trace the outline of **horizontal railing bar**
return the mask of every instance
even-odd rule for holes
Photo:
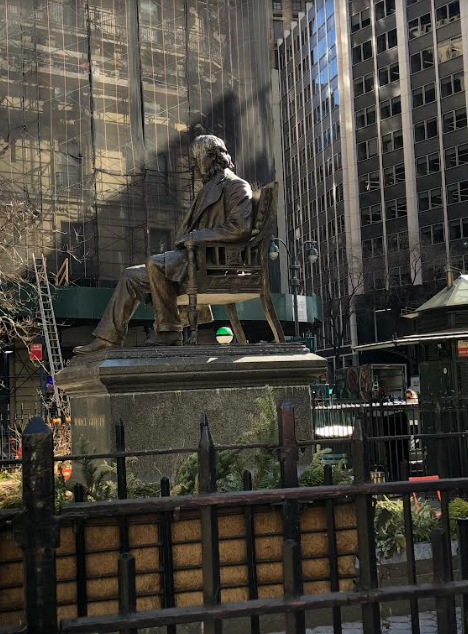
[[[58,519],[66,521],[71,518],[106,517],[110,515],[126,515],[183,509],[197,510],[202,507],[237,506],[261,504],[281,504],[286,500],[297,500],[304,503],[337,498],[345,496],[353,497],[359,494],[374,495],[411,493],[425,491],[447,491],[461,489],[468,489],[468,478],[442,479],[435,481],[408,481],[338,485],[282,489],[248,491],[199,495],[104,501],[67,504],[63,506]]]
[[[447,597],[468,592],[468,580],[446,583],[442,585],[424,584],[417,586],[399,586],[355,592],[343,592],[325,593],[318,595],[306,595],[293,599],[278,598],[274,599],[262,599],[209,606],[199,606],[172,608],[135,613],[123,616],[118,615],[86,617],[75,619],[64,619],[61,623],[61,633],[91,634],[97,631],[104,633],[126,628],[162,627],[166,625],[199,622],[207,620],[239,618],[257,615],[303,610],[322,609],[355,605],[437,597]]]

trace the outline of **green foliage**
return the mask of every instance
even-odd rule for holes
[[[304,487],[320,486],[324,484],[324,467],[325,465],[324,456],[332,452],[331,448],[322,448],[318,444],[315,449],[311,463],[307,466],[299,480],[299,486]],[[341,484],[350,483],[352,479],[350,474],[345,470],[345,460],[341,459],[338,463],[332,465],[332,478],[333,484]]]
[[[457,537],[458,533],[457,518],[468,518],[468,501],[461,498],[455,498],[449,505],[449,510],[450,524],[451,534],[453,538]]]
[[[375,533],[377,546],[382,552],[385,558],[391,558],[393,554],[400,552],[406,545],[404,526],[403,500],[392,500],[385,497],[377,502],[375,512]],[[436,510],[428,501],[420,500],[417,506],[412,499],[411,504],[414,540],[415,543],[426,542],[430,541],[432,531],[440,526],[440,520]]]
[[[221,492],[225,492],[242,490],[242,473],[238,458],[239,452],[227,451],[216,452],[217,491]],[[183,462],[175,474],[173,484],[171,491],[171,495],[188,495],[198,493],[198,458],[197,454],[190,454]]]

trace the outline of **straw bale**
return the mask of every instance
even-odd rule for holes
[[[220,562],[224,563],[232,563],[245,561],[247,554],[247,545],[244,537],[236,540],[223,541],[219,543]]]
[[[202,559],[202,547],[200,543],[192,544],[173,545],[173,559],[175,567],[190,565],[201,565]]]
[[[77,618],[77,607],[74,605],[64,605],[66,606],[61,606],[57,608],[57,615],[59,622],[63,619],[76,618]]]
[[[87,594],[90,600],[110,598],[118,595],[118,577],[103,577],[105,578],[91,579],[87,579]]]
[[[281,514],[277,511],[270,510],[272,511],[266,512],[255,513],[254,517],[255,523],[255,534],[259,535],[267,533],[275,533],[282,534],[282,530],[283,530]]]
[[[257,564],[257,575],[259,583],[270,582],[283,582],[283,565],[281,561],[277,563],[273,563]]]
[[[330,581],[310,581],[304,583],[304,593],[312,595],[330,592]]]
[[[158,592],[161,588],[160,577],[160,573],[155,573],[151,574],[136,574],[136,585],[137,593],[146,592]]]
[[[146,548],[138,548],[131,551],[135,558],[136,568],[137,572],[142,572],[155,569],[159,567],[160,563],[160,551],[159,547],[150,547]]]
[[[186,593],[176,594],[175,599],[176,607],[181,607],[199,605],[203,604],[203,592],[188,592]]]
[[[158,526],[157,522],[152,524],[134,524],[129,526],[129,538],[131,547],[144,544],[156,544],[158,541]]]
[[[258,591],[258,595],[260,599],[267,598],[273,598],[278,597],[283,595],[284,591],[283,584],[276,584],[278,585],[259,586]]]
[[[355,588],[355,583],[353,579],[344,579],[339,581],[339,587],[340,591],[353,591]]]
[[[114,614],[118,614],[119,610],[118,600],[114,600],[112,601],[104,601],[88,602],[88,616],[93,616]]]
[[[326,530],[327,525],[326,520],[326,516],[325,507],[321,506],[322,507],[310,507],[306,508],[302,511],[301,518],[301,531],[320,530]]]
[[[258,537],[255,539],[256,555],[257,559],[272,559],[277,558],[281,559],[283,555],[283,542],[282,537],[278,536],[273,536],[269,537]]]
[[[326,533],[316,533],[314,534],[308,534],[302,535],[301,542],[301,550],[303,555],[328,555],[328,537]]]
[[[89,525],[85,527],[86,550],[98,549],[104,547],[109,548],[113,547],[117,549],[119,548],[119,534],[118,527],[110,525],[109,526]]]
[[[60,580],[72,578],[76,577],[76,559],[74,555],[63,557],[59,557],[56,559],[56,563],[57,579]]]
[[[65,603],[75,603],[77,599],[77,595],[76,582],[71,582],[63,583],[57,583],[57,601]]]
[[[318,577],[327,577],[330,573],[330,567],[328,558],[322,558],[318,559],[308,560],[303,560],[302,564],[302,568],[304,579],[311,580]]]
[[[16,563],[4,563],[0,564],[0,577],[3,584],[14,584],[23,583],[23,562],[18,562]]]
[[[222,566],[220,571],[221,585],[232,584],[238,584],[242,585],[248,583],[248,566],[232,566],[226,567]]]
[[[59,547],[56,551],[57,555],[64,554],[70,554],[75,552],[75,535],[72,527],[61,527],[60,532],[60,543]]]
[[[177,542],[189,540],[201,540],[201,524],[199,519],[194,519],[192,520],[185,520],[177,521],[172,523],[172,538],[173,542]]]
[[[340,556],[338,559],[338,570],[340,575],[351,574],[356,574],[357,570],[356,563],[356,558],[353,554],[348,556]]]
[[[15,611],[7,612],[0,614],[0,626],[7,626],[22,625],[25,621],[25,617],[23,611]]]
[[[12,533],[10,532],[4,531],[0,533],[0,562],[6,562],[14,560],[22,560],[23,555],[22,551],[16,543]]]
[[[183,570],[174,572],[174,586],[176,590],[183,589],[198,589],[202,588],[203,584],[203,579],[202,572],[201,568],[191,570]]]
[[[146,597],[141,597],[137,598],[137,611],[144,611],[158,609],[162,608],[161,598],[158,596],[148,596]]]
[[[118,551],[112,551],[103,553],[89,554],[86,557],[86,566],[88,575],[94,575],[117,574],[119,553]]]
[[[16,588],[3,588],[0,593],[0,608],[7,608],[11,610],[18,610],[23,608],[23,587],[18,587]]]
[[[230,602],[245,601],[249,599],[248,590],[247,588],[228,588],[230,589],[225,589],[221,591],[221,602]]]
[[[225,516],[220,516],[218,519],[218,524],[219,536],[224,538],[229,537],[240,537],[245,535],[245,517],[242,515],[227,515]]]
[[[358,546],[358,535],[356,529],[351,529],[347,530],[337,531],[336,535],[337,547],[339,553],[346,552],[357,552]]]
[[[354,504],[347,504],[343,505],[335,505],[335,519],[336,527],[339,528],[343,527],[356,526],[357,522],[356,512],[356,508]]]

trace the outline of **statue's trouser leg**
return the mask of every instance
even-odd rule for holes
[[[177,298],[180,293],[180,289],[179,284],[168,280],[165,275],[165,268],[164,259],[157,256],[153,256],[148,259],[146,266],[148,273],[150,291],[151,291],[153,306],[155,310],[155,322],[154,327],[156,332],[168,332],[181,331],[183,327],[181,322],[177,305]]]
[[[147,270],[145,265],[139,265],[125,269],[104,312],[103,317],[93,333],[94,336],[105,340],[117,345],[121,345],[124,340],[127,333],[129,322],[135,311],[139,303],[143,300],[145,295],[150,291]]]

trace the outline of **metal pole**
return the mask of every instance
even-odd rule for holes
[[[290,268],[291,274],[291,285],[293,292],[294,319],[295,336],[297,339],[300,335],[299,327],[298,308],[298,291],[300,283],[298,275],[300,268],[295,255],[292,255]]]

